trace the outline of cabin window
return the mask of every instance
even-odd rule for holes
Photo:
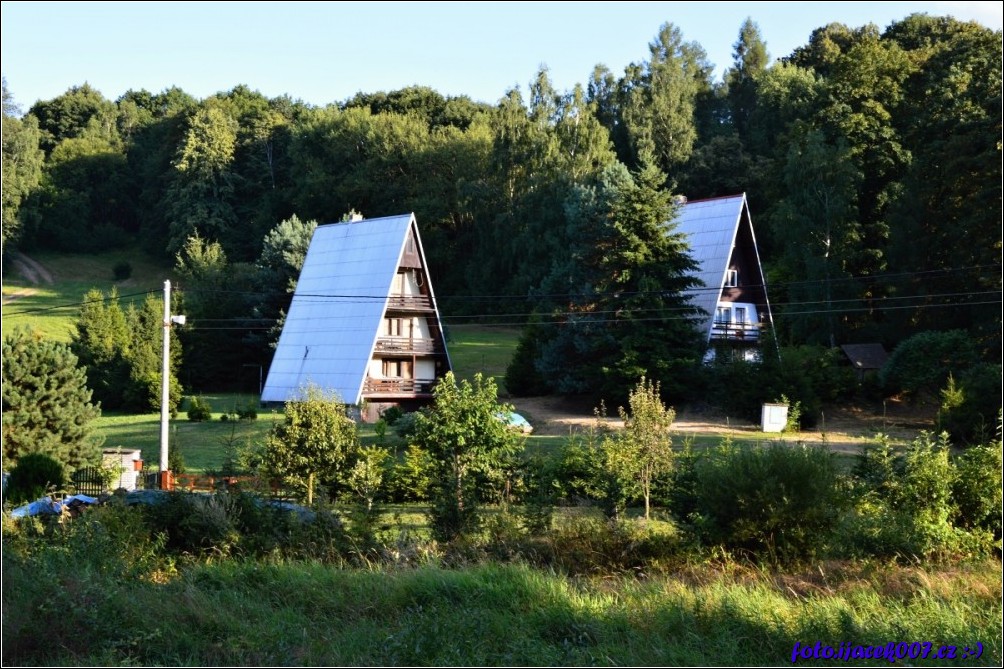
[[[727,324],[731,322],[731,318],[732,314],[730,307],[718,307],[716,311],[715,320],[715,324]]]
[[[738,271],[733,269],[726,270],[725,281],[725,287],[738,287]]]
[[[385,359],[383,362],[383,376],[386,378],[401,378],[408,379],[413,378],[412,367],[412,361],[408,360],[392,359]]]
[[[415,254],[415,241],[413,236],[409,234],[406,244],[406,253],[411,254]]]
[[[386,327],[385,332],[386,336],[393,337],[410,337],[411,333],[412,319],[388,318],[385,322]]]
[[[746,307],[734,307],[735,318],[735,322],[739,324],[743,324],[747,323],[746,312]]]

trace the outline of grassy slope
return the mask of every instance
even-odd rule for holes
[[[260,440],[274,423],[281,418],[281,409],[259,409],[257,421],[220,421],[221,414],[258,399],[246,395],[220,394],[201,396],[212,405],[213,419],[205,422],[190,422],[185,415],[186,402],[177,417],[169,422],[169,446],[182,454],[187,472],[194,473],[220,469],[228,454],[229,449],[249,439]],[[160,443],[160,413],[130,414],[107,412],[95,421],[96,432],[105,439],[104,448],[141,448],[143,460],[155,467],[159,461]]]
[[[447,325],[449,334],[448,349],[455,372],[459,378],[472,379],[475,374],[480,372],[486,377],[493,377],[501,392],[505,392],[504,378],[506,369],[518,342],[520,330],[511,328],[471,325]]]
[[[93,255],[71,254],[33,254],[32,258],[50,271],[54,280],[53,284],[33,284],[17,272],[14,263],[5,264],[3,280],[3,331],[20,326],[31,327],[56,340],[68,342],[79,314],[79,305],[88,290],[96,287],[107,294],[114,286],[122,296],[138,294],[120,301],[123,307],[132,302],[141,303],[146,291],[162,291],[164,280],[170,278],[170,269],[137,249],[123,249]],[[118,282],[114,281],[113,268],[121,261],[129,262],[133,272],[129,279]],[[27,293],[8,304],[8,297],[15,293]]]

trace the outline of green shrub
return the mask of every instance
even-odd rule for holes
[[[388,485],[392,499],[401,502],[422,502],[427,501],[431,481],[429,472],[431,467],[431,458],[427,452],[417,445],[412,444],[408,446],[400,460],[394,463],[391,469],[391,476]]]
[[[177,554],[212,557],[282,557],[340,561],[348,551],[345,533],[338,518],[328,511],[304,511],[303,515],[270,503],[253,493],[222,491],[213,494],[172,492],[160,503],[142,507],[149,531],[154,535],[163,535],[166,549]]]
[[[844,495],[837,476],[833,454],[826,449],[776,442],[767,447],[723,447],[696,462],[697,492],[697,516],[695,525],[698,535],[704,542],[736,549],[764,552],[769,556],[784,560],[797,559],[812,556],[825,547],[830,532],[837,520]]]
[[[969,444],[988,443],[992,437],[1002,405],[1002,365],[981,363],[959,373],[957,377],[950,373],[946,385],[941,391],[941,406],[938,418],[938,429],[948,432],[956,444]]]
[[[394,422],[393,427],[394,432],[402,439],[409,442],[414,436],[416,432],[418,416],[420,415],[420,412],[410,412],[402,415]]]
[[[945,433],[936,441],[930,433],[924,433],[902,453],[895,454],[886,440],[863,449],[853,470],[855,484],[854,505],[842,521],[839,531],[838,553],[850,557],[890,557],[931,558],[987,554],[993,541],[994,519],[985,515],[987,502],[1000,509],[1000,459],[991,452],[981,452],[970,457],[963,467],[957,468],[949,458],[950,443]],[[997,466],[996,475],[988,469]],[[959,479],[964,470],[966,481]]]
[[[385,421],[388,426],[394,426],[398,419],[405,415],[403,409],[397,405],[391,405],[381,412],[380,417]]]
[[[952,484],[952,496],[955,504],[954,513],[954,524],[967,529],[982,529],[991,532],[996,540],[1000,540],[1002,536],[1001,518],[1002,498],[1002,468],[1004,468],[1004,456],[1002,456],[1002,444],[999,440],[986,446],[976,446],[968,448],[955,461],[957,474]]]
[[[674,468],[666,480],[664,487],[656,490],[657,499],[666,507],[677,521],[683,523],[688,523],[692,522],[698,510],[699,486],[697,470],[699,461],[706,456],[707,451],[697,451],[693,449],[693,439],[686,439],[683,443],[682,449],[675,454]],[[726,437],[723,443],[727,449],[731,447],[731,441]]]
[[[528,532],[532,534],[541,534],[551,529],[554,507],[558,497],[559,488],[557,480],[557,463],[554,457],[536,454],[531,456],[524,456],[519,469],[518,482],[520,503],[519,513]]]
[[[133,269],[131,265],[128,261],[118,261],[113,268],[114,281],[123,281],[129,279],[131,276]]]
[[[253,421],[257,420],[258,416],[257,407],[253,401],[251,401],[243,407],[238,407],[235,411],[237,418],[241,420]]]
[[[199,396],[191,396],[189,399],[189,407],[187,412],[187,416],[190,421],[201,422],[211,420],[212,414],[212,408],[208,401]]]
[[[62,464],[49,455],[41,453],[29,453],[20,457],[11,472],[7,483],[6,498],[11,502],[16,504],[27,501],[33,501],[43,496],[52,488],[59,490],[66,482],[66,473]]]
[[[590,447],[589,434],[585,436],[577,434],[562,445],[555,473],[555,482],[559,497],[567,504],[577,505],[593,498],[591,490],[595,467]]]
[[[183,474],[186,472],[186,465],[182,450],[176,443],[175,445],[168,450],[168,468],[174,475]]]
[[[562,450],[555,477],[557,489],[567,503],[580,505],[586,502],[597,505],[608,519],[617,519],[626,509],[628,504],[641,498],[642,488],[632,476],[634,459],[624,446],[624,442],[598,421],[606,414],[602,407],[596,411],[598,422],[583,433],[569,440]]]
[[[677,534],[666,524],[631,520],[603,520],[595,518],[574,518],[558,526],[549,534],[547,555],[553,561],[552,566],[571,575],[589,575],[623,573],[639,574],[657,564],[676,559],[684,553],[684,545]]]
[[[977,347],[969,333],[961,330],[940,332],[929,331],[916,334],[899,343],[880,372],[880,380],[888,394],[906,393],[910,395],[933,395],[944,387],[950,374],[957,376],[980,362]]]
[[[789,433],[798,432],[801,428],[802,410],[801,401],[796,401],[792,402],[786,395],[782,394],[779,403],[786,405],[788,407],[787,418],[783,431]]]
[[[783,394],[790,399],[790,406],[797,402],[801,409],[801,427],[810,428],[815,425],[824,404],[853,396],[858,389],[853,370],[843,364],[840,350],[817,346],[782,347],[778,356],[766,355],[761,362],[737,361],[719,361],[705,368],[706,383],[712,402],[731,415],[752,422],[759,422],[763,403],[773,402]]]

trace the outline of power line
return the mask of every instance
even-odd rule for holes
[[[509,299],[527,302],[561,299],[581,298],[595,300],[613,297],[618,298],[667,294],[664,290],[646,291],[614,291],[602,293],[567,293],[508,295],[458,295],[437,297],[436,302],[480,300],[484,301]],[[793,286],[806,286],[870,280],[873,281],[899,277],[919,277],[932,274],[948,275],[990,268],[1001,270],[1000,265],[979,265],[966,267],[916,271],[830,279],[820,279],[786,282],[776,282],[771,285],[775,290]],[[347,304],[366,304],[387,299],[387,295],[351,295],[316,293],[295,294],[297,299]],[[103,298],[4,313],[7,318],[85,306],[89,304],[109,301],[113,297],[109,295]],[[178,292],[197,294],[236,294],[263,297],[293,297],[292,293],[273,291],[240,291],[200,288],[182,289]],[[878,301],[892,299],[937,299],[945,297],[975,296],[995,293],[999,291],[982,291],[978,292],[908,296],[892,296],[873,298]],[[482,318],[500,316],[515,317],[528,317],[540,314],[532,313],[488,313],[490,314],[460,315],[451,318]],[[721,288],[704,286],[685,289],[682,294],[692,294],[713,291],[717,292]],[[774,303],[773,307],[782,308],[792,305],[825,304],[823,300],[802,302]],[[227,321],[238,320],[267,322],[276,319],[256,318],[249,317],[229,319],[202,319],[198,320]],[[119,295],[118,299],[143,296],[160,292],[155,290]],[[866,298],[843,298],[829,303],[861,301]],[[745,289],[763,289],[764,284],[744,284]],[[681,310],[691,307],[681,306],[674,309]]]
[[[837,277],[829,279],[807,279],[798,281],[776,282],[766,285],[768,289],[780,289],[794,286],[831,285],[852,282],[884,281],[902,277],[920,278],[927,275],[940,274],[947,276],[977,270],[982,270],[990,268],[1001,271],[1002,265],[978,265],[965,267],[878,274],[852,277]],[[436,295],[437,302],[449,301],[496,300],[514,300],[525,301],[568,298],[581,295],[591,297],[600,297],[610,295],[621,295],[628,296],[666,293],[665,289],[648,291],[610,291],[603,293],[570,292],[560,293],[544,293],[530,292],[522,294],[456,295]],[[187,289],[179,288],[182,292],[197,294],[220,294],[251,295],[261,297],[290,297],[292,293],[284,291],[238,290],[196,287]],[[384,300],[388,296],[378,293],[371,294],[301,293],[295,295],[302,299],[339,299],[364,303],[374,300]],[[686,289],[681,292],[694,293],[718,291],[720,287],[704,285]],[[766,284],[748,283],[742,287],[752,289],[763,289]]]
[[[628,322],[680,322],[686,318],[671,315],[639,318],[593,318],[596,313],[615,313],[613,312],[562,312],[564,313],[541,315],[545,319],[550,318],[554,320],[536,320],[533,325],[582,326],[604,325]],[[799,316],[829,314],[838,316],[852,313],[896,311],[912,309],[920,310],[1000,304],[1000,299],[973,302],[895,305],[874,307],[843,308],[838,310],[820,309],[779,313],[774,316],[782,319]],[[443,325],[449,327],[523,327],[527,324],[525,320],[515,321],[500,321],[473,323],[454,322],[447,318],[442,318]],[[256,326],[215,326],[203,327],[194,321],[184,329],[191,331],[269,331],[272,327]],[[338,327],[339,332],[372,332],[372,327]],[[319,327],[297,330],[302,333],[330,332],[332,327]],[[480,318],[501,317],[515,317],[509,314],[479,316]],[[328,317],[324,320],[356,318],[347,316]],[[580,318],[560,319],[564,316],[577,316]]]
[[[83,301],[33,309],[28,309],[4,314],[5,317],[15,317],[27,314],[44,312],[83,306],[89,304],[109,301],[114,296],[104,296],[100,299],[84,300]],[[151,290],[143,292],[134,293],[116,296],[116,299],[121,299],[152,294],[160,292],[156,290]]]

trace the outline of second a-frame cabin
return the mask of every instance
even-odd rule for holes
[[[396,405],[410,411],[431,401],[433,383],[452,368],[415,217],[408,214],[318,226],[314,232],[262,393],[262,402],[283,402],[297,399],[309,384],[337,394],[346,403],[365,407],[364,420],[374,420],[387,406]]]
[[[746,197],[744,193],[740,195],[685,202],[674,220],[676,231],[684,234],[689,244],[691,256],[698,264],[697,277],[705,284],[690,291],[690,302],[704,311],[701,329],[708,346],[705,360],[710,361],[724,355],[732,359],[754,360],[758,358],[765,335],[772,333],[773,325],[766,285]]]

